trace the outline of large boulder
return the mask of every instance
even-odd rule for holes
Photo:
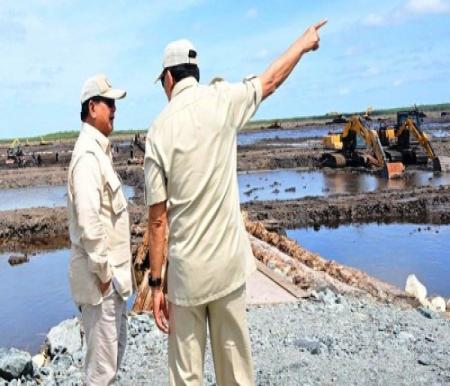
[[[0,348],[0,377],[8,381],[19,378],[23,376],[33,376],[33,367],[31,355],[27,352],[22,351],[15,348]]]
[[[446,308],[446,304],[445,299],[439,296],[437,296],[431,299],[431,309],[436,312],[445,312]]]
[[[405,292],[410,295],[414,297],[422,303],[420,304],[424,304],[426,297],[427,293],[427,289],[426,288],[417,278],[414,274],[410,274],[407,279],[405,288]]]
[[[68,353],[72,355],[76,352],[82,349],[82,341],[80,323],[78,317],[73,319],[65,320],[58,325],[52,328],[49,332],[46,339],[46,344],[49,349],[50,356],[53,357],[58,354],[64,353]]]

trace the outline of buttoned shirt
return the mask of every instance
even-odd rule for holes
[[[220,81],[208,86],[199,85],[192,76],[177,83],[173,89],[170,102],[150,127],[147,135],[144,167],[145,179],[145,199],[148,206],[167,200],[169,232],[168,300],[178,305],[193,306],[205,303],[227,295],[242,285],[256,268],[250,245],[240,212],[237,178],[237,133],[255,112],[261,101],[262,91],[259,77],[235,84]]]
[[[133,283],[131,269],[130,230],[126,199],[123,193],[121,181],[113,167],[110,141],[99,131],[85,122],[74,148],[68,174],[68,196],[69,228],[72,247],[69,275],[72,294],[77,304],[100,304],[103,298],[99,286],[100,282],[105,283],[112,279],[117,292],[125,299],[131,295]]]

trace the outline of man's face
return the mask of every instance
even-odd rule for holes
[[[95,97],[90,103],[90,112],[93,119],[93,125],[106,136],[109,136],[113,130],[114,118],[115,113],[116,109],[115,104],[115,100],[101,97]]]

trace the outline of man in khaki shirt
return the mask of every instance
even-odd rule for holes
[[[153,292],[153,307],[156,323],[161,330],[169,334],[169,376],[171,385],[203,385],[203,366],[207,324],[209,328],[217,385],[250,385],[254,382],[248,331],[245,312],[245,281],[255,269],[253,255],[240,213],[236,168],[237,151],[236,146],[237,133],[256,111],[261,101],[276,90],[289,75],[303,54],[318,47],[319,40],[318,31],[325,21],[311,27],[277,60],[259,77],[250,78],[241,83],[232,84],[219,80],[208,87],[199,85],[199,70],[197,64],[197,51],[187,39],[173,42],[166,46],[160,80],[170,102],[152,124],[147,134],[145,161],[145,196],[149,211],[151,271],[149,282]],[[160,287],[165,233],[167,220],[169,224],[168,277],[168,305]]]
[[[69,274],[71,291],[75,302],[80,308],[87,346],[86,359],[86,385],[108,385],[113,382],[125,350],[127,325],[126,300],[132,293],[131,255],[130,244],[129,218],[127,210],[127,202],[122,190],[121,181],[113,168],[110,142],[107,137],[112,133],[115,111],[115,100],[125,97],[126,91],[114,89],[104,75],[97,75],[88,79],[83,86],[81,96],[82,109],[81,114],[82,126],[80,134],[74,148],[68,174],[68,197],[69,225],[71,244],[71,256]]]

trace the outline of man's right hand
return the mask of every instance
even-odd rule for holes
[[[111,280],[107,281],[109,282],[104,283],[100,282],[99,287],[100,290],[102,294],[102,296],[106,294],[106,293],[110,287],[111,283]]]
[[[165,295],[160,288],[152,288],[153,306],[153,313],[155,321],[157,326],[163,333],[168,334],[169,332],[169,314],[168,305],[166,300]]]

